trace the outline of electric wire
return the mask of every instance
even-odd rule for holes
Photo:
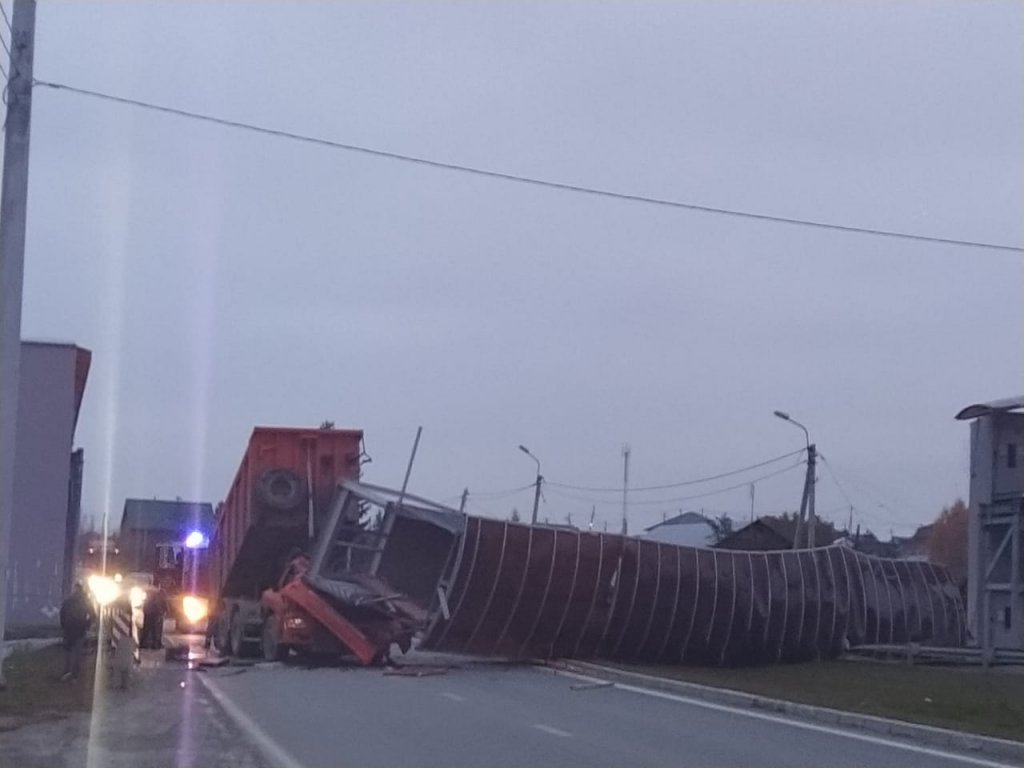
[[[765,460],[745,467],[714,475],[659,485],[632,487],[627,488],[630,493],[664,490],[698,484],[732,476],[763,467],[791,457],[805,453],[806,447],[801,449]],[[624,486],[612,487],[591,487],[551,482],[544,482],[548,487],[590,492],[613,493],[622,493]],[[747,481],[746,484],[756,481]]]
[[[1024,252],[1024,247],[981,241],[933,236],[914,233],[842,224],[685,202],[580,185],[498,171],[321,138],[220,117],[212,115],[50,81],[35,79],[34,85],[206,122],[281,138],[357,153],[511,182],[588,195],[717,215],[887,238],[1010,252]]]
[[[12,29],[8,14],[2,2],[0,2],[0,14],[2,14],[3,19],[6,26],[9,32],[13,30]]]
[[[731,491],[747,487],[752,482],[758,482],[784,474],[805,464],[805,461],[801,460],[786,467],[734,485],[714,490],[692,495],[662,499],[629,500],[628,507],[675,504],[679,502],[714,496]],[[598,499],[565,492],[556,488],[550,488],[551,492],[563,497],[595,504],[611,504],[609,499]]]

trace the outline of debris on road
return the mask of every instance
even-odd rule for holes
[[[382,674],[386,676],[422,677],[446,675],[451,667],[443,666],[420,664],[411,664],[407,665],[397,666],[387,669]]]
[[[610,681],[599,681],[601,682],[584,683],[574,684],[570,685],[570,690],[577,691],[584,691],[602,688],[614,687],[614,683]]]

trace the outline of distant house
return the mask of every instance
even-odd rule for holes
[[[900,541],[892,536],[889,541],[883,541],[878,538],[870,530],[853,538],[853,548],[860,552],[877,557],[897,559],[901,557],[900,550]]]
[[[193,502],[178,500],[126,499],[118,537],[121,552],[120,559],[121,568],[126,572],[155,572],[157,565],[157,544],[180,544],[192,531],[200,531],[208,539],[212,534],[215,527],[215,517],[212,505],[206,502]]]
[[[715,548],[735,550],[766,551],[792,549],[796,533],[797,519],[771,516],[764,516],[728,535],[717,544]],[[815,527],[815,546],[824,546],[834,543],[842,535],[831,525],[818,520]],[[805,541],[806,528],[801,533],[802,545]]]
[[[929,557],[928,550],[928,544],[933,526],[932,524],[928,524],[919,527],[911,537],[892,538],[898,544],[899,556],[904,559],[922,561],[928,561]]]
[[[670,544],[697,547],[704,547],[711,546],[714,541],[714,528],[709,520],[700,514],[691,511],[676,515],[646,529],[638,537]]]

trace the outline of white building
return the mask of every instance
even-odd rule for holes
[[[968,625],[979,645],[988,650],[999,648],[1024,649],[1024,576],[1022,572],[1021,529],[1024,522],[1024,457],[1019,456],[1024,439],[1024,401],[1024,396],[967,406],[956,415],[957,420],[971,420],[970,514],[968,540],[968,590],[967,599]]]
[[[714,529],[710,521],[702,515],[692,511],[679,514],[646,529],[638,537],[670,544],[695,547],[709,547],[715,542]]]

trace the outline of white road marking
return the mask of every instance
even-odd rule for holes
[[[533,727],[551,735],[563,737],[572,737],[572,734],[566,731],[542,724],[534,724]]]
[[[615,683],[612,687],[620,690],[739,715],[832,735],[840,736],[889,747],[896,748],[945,759],[990,768],[1016,768],[1011,764],[998,762],[964,754],[868,734],[831,726],[797,720],[738,707],[731,706],[621,683]],[[596,677],[560,670],[557,674],[589,682],[609,682]]]
[[[448,692],[442,692],[440,695],[450,699],[454,701],[461,702],[465,701],[464,697],[454,693]]]
[[[200,674],[198,678],[203,685],[228,715],[238,726],[254,743],[272,765],[282,768],[305,768],[305,766],[286,751],[246,714],[207,676]]]

